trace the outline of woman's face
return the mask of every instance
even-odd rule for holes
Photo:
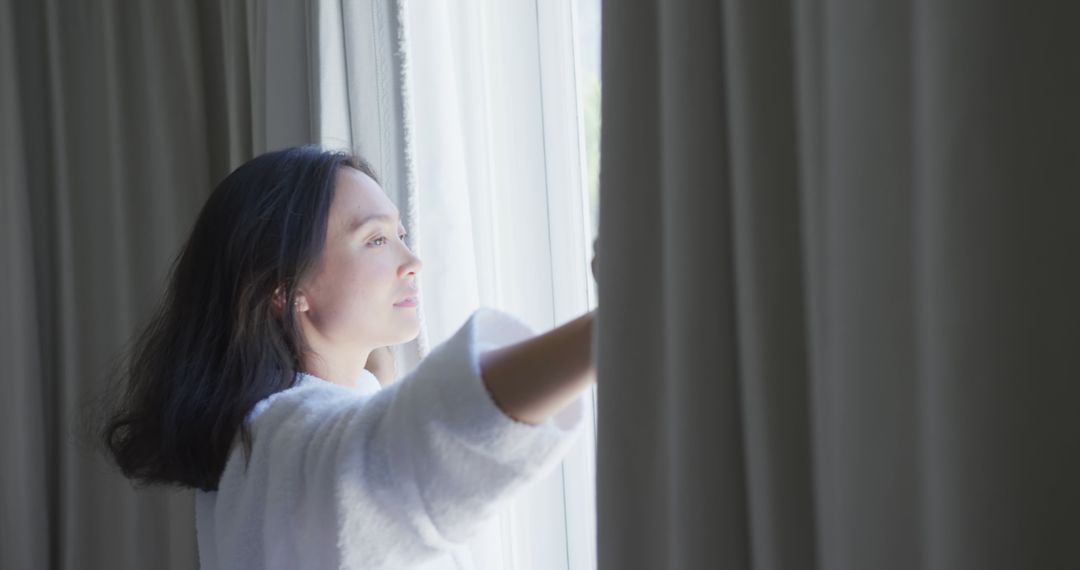
[[[398,211],[375,180],[352,167],[340,167],[336,176],[335,193],[330,209],[325,247],[311,277],[300,285],[297,296],[300,322],[308,341],[316,350],[346,348],[367,351],[412,340],[419,332],[418,308],[395,305],[408,297],[417,297],[415,278],[423,263],[408,249],[403,239],[405,232]]]

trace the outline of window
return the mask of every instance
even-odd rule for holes
[[[408,127],[409,146],[419,218],[411,233],[418,236],[417,251],[426,265],[420,282],[427,303],[424,314],[431,347],[440,343],[460,325],[477,304],[496,307],[522,319],[537,331],[547,330],[596,307],[595,287],[589,266],[597,225],[600,106],[600,0],[484,0],[456,3],[405,3],[401,14],[390,14],[386,2],[347,3],[325,0],[321,5],[323,142],[328,146],[352,146],[371,160],[403,212],[401,166],[389,133],[401,126],[385,119],[397,104]],[[595,493],[596,389],[586,394],[589,428],[556,471],[511,501],[470,546],[477,569],[552,570],[593,570],[596,564]],[[403,94],[389,59],[400,46],[407,55],[407,88]],[[398,38],[394,25],[401,18],[406,36]]]

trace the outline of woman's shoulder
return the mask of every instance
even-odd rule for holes
[[[272,394],[257,403],[248,414],[245,421],[252,424],[260,424],[266,421],[256,422],[257,419],[265,415],[280,420],[288,416],[314,414],[331,411],[347,405],[353,405],[357,402],[371,397],[381,388],[374,376],[365,369],[355,389],[342,386],[303,372],[298,372],[296,381],[293,386]]]

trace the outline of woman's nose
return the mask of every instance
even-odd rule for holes
[[[422,261],[413,253],[409,250],[408,255],[409,259],[403,266],[405,274],[411,273],[418,273],[422,269],[423,265]]]

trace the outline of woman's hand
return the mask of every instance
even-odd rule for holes
[[[390,384],[396,379],[395,364],[393,355],[389,347],[378,347],[370,352],[365,368],[375,375],[380,385],[385,387]]]
[[[598,282],[597,273],[598,275],[597,264],[597,250],[598,236],[594,241],[593,245],[594,251],[593,257],[591,263],[591,268],[593,275],[594,279]]]

